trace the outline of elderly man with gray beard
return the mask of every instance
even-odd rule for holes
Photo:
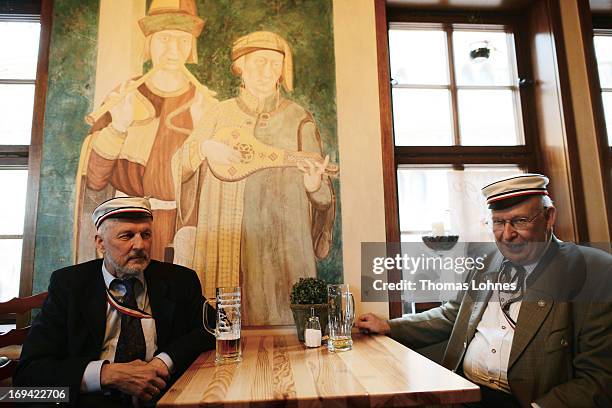
[[[204,300],[198,278],[194,271],[180,266],[150,260],[150,254],[153,223],[151,208],[148,199],[137,197],[119,197],[104,202],[95,209],[92,216],[97,232],[95,239],[97,249],[104,257],[58,270],[51,275],[47,298],[26,339],[14,378],[15,385],[70,387],[70,403],[81,406],[128,406],[159,398],[167,388],[194,360],[203,351],[214,348],[214,338],[204,331],[202,324],[202,307]]]

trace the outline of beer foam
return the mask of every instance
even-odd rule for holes
[[[217,333],[216,338],[218,340],[236,340],[240,339],[240,333],[230,332],[221,332]]]

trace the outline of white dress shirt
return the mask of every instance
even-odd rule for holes
[[[101,392],[100,376],[103,363],[114,361],[116,349],[121,329],[121,314],[107,302],[105,333],[99,360],[91,361],[87,366],[84,373],[81,384],[81,392]],[[155,357],[161,359],[166,365],[171,373],[173,369],[173,362],[169,355],[165,353],[161,353],[155,356],[154,354],[157,349],[157,338],[155,320],[151,318],[149,319],[140,319],[144,335],[146,350],[146,354],[145,361],[150,361]],[[134,289],[138,308],[150,314],[151,314],[146,282],[142,273],[136,276],[139,283],[134,285]],[[109,288],[115,277],[109,273],[103,262],[102,267],[102,272],[106,288]],[[117,297],[121,297],[123,294],[111,289],[110,292]]]
[[[504,296],[504,292],[494,291],[488,303],[476,330],[475,336],[468,346],[463,363],[463,370],[467,378],[473,382],[511,394],[507,376],[507,372],[511,348],[515,331],[508,322],[501,308],[500,301]],[[517,321],[522,301],[517,301],[510,305],[509,313],[512,320]],[[538,262],[523,266],[526,271],[526,279],[536,266]]]

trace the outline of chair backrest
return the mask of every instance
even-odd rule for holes
[[[14,298],[9,301],[0,303],[0,316],[16,314],[23,314],[29,312],[33,309],[41,308],[43,303],[47,296],[47,292],[43,292],[34,296],[22,298]],[[18,346],[22,345],[26,338],[29,331],[30,326],[12,329],[4,333],[0,333],[0,348],[14,345]],[[7,356],[0,356],[0,380],[11,377],[17,365],[17,361]]]

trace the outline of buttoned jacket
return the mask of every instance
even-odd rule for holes
[[[54,271],[51,277],[47,297],[40,313],[35,319],[23,347],[19,363],[14,376],[14,384],[20,386],[43,386],[70,387],[70,402],[76,402],[85,369],[89,362],[100,358],[105,333],[107,305],[106,290],[101,268],[103,261],[99,259]],[[199,281],[194,271],[181,266],[152,261],[144,272],[152,314],[155,321],[157,343],[157,353],[165,352],[171,357],[175,368],[174,379],[184,371],[202,351],[214,348],[215,342],[214,337],[204,331],[202,321],[203,298]]]

